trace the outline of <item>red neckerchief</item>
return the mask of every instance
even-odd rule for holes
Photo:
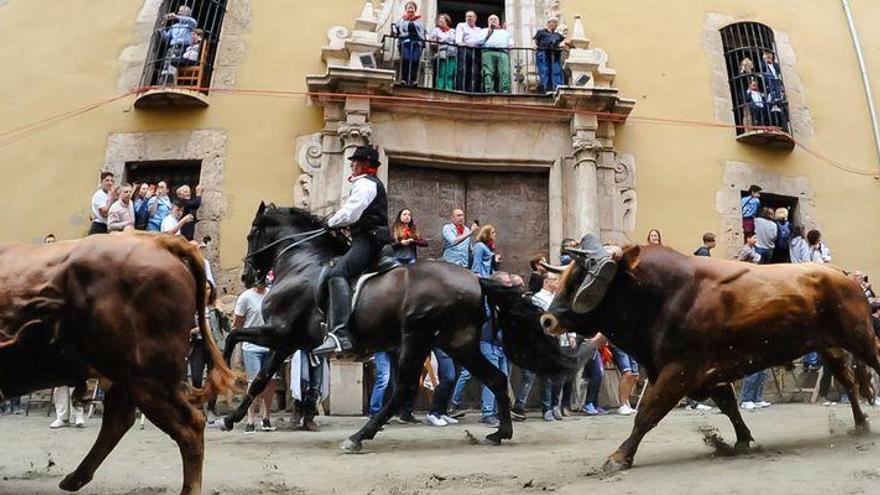
[[[410,15],[409,13],[405,13],[403,17],[404,20],[409,21],[413,21],[417,20],[421,18],[421,16],[417,14],[414,14]]]
[[[463,225],[454,224],[455,227],[458,235],[460,236],[460,235],[464,234],[464,225],[462,224]]]
[[[451,28],[447,26],[448,27],[440,27],[441,31],[446,32],[450,31],[451,29]]]
[[[486,241],[486,244],[492,252],[495,252],[496,248],[495,241],[490,239]]]
[[[409,226],[408,225],[403,228],[402,233],[402,239],[410,239],[414,236],[412,236],[412,232]]]
[[[360,175],[355,176],[353,175],[349,176],[348,181],[351,182],[355,181],[358,178],[365,175],[369,175],[376,176],[378,172],[378,168],[376,167],[365,167],[363,170],[364,173]]]

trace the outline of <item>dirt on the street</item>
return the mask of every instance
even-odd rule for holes
[[[523,423],[515,423],[515,439],[499,447],[470,444],[465,429],[480,439],[491,430],[478,423],[478,413],[470,413],[460,425],[442,428],[391,423],[357,455],[345,454],[337,446],[363,423],[363,418],[322,418],[322,433],[294,432],[278,415],[276,432],[245,435],[240,428],[230,433],[210,428],[207,437],[204,494],[251,494],[255,493],[412,495],[419,494],[598,493],[663,495],[784,493],[811,494],[880,494],[880,434],[851,435],[852,417],[848,406],[781,405],[743,414],[759,445],[748,454],[731,456],[719,439],[733,444],[732,426],[724,415],[676,410],[645,438],[632,469],[609,476],[598,471],[604,460],[629,433],[633,418],[610,414],[598,417],[575,416],[560,422],[547,423],[535,414]],[[85,429],[64,428],[50,431],[44,413],[29,416],[0,416],[0,494],[59,494],[58,482],[75,467],[89,449],[99,429],[99,419],[91,419]],[[175,443],[149,423],[143,431],[135,425],[96,474],[94,480],[81,491],[90,494],[174,494],[180,489],[181,465]],[[878,411],[867,405],[868,413],[879,417]]]

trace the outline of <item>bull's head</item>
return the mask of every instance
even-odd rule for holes
[[[582,324],[586,320],[582,302],[585,297],[585,281],[587,273],[587,257],[585,252],[579,249],[569,248],[565,251],[571,256],[573,261],[566,267],[557,267],[550,265],[545,265],[546,269],[562,274],[558,285],[558,290],[550,306],[541,318],[541,324],[545,331],[553,335],[557,335],[565,332],[578,330],[578,321]],[[623,250],[617,249],[612,255],[617,264],[617,276],[630,273],[639,264],[640,248],[636,245]],[[595,313],[597,308],[590,312]]]
[[[267,223],[268,219],[265,214],[268,209],[273,209],[274,205],[267,206],[264,202],[261,202],[254,218],[251,229],[247,237],[248,251],[244,261],[242,280],[246,287],[253,287],[259,279],[263,281],[272,267],[273,258],[272,251],[263,249],[273,241],[267,229]]]

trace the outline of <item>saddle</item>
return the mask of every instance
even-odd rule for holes
[[[367,268],[364,273],[348,281],[350,285],[354,285],[355,289],[352,298],[352,309],[355,308],[362,287],[369,279],[383,274],[402,265],[396,258],[392,256],[393,250],[390,245],[385,245],[380,252],[380,256],[377,261]],[[328,296],[327,282],[328,282],[331,269],[335,264],[338,258],[333,258],[330,262],[323,267],[317,279],[315,286],[315,299],[318,307],[322,312],[326,312],[326,307]]]

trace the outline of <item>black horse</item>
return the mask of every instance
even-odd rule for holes
[[[392,400],[341,446],[347,451],[360,451],[364,439],[372,439],[402,404],[415,396],[423,363],[433,348],[440,348],[490,388],[498,401],[500,428],[485,438],[494,445],[513,436],[506,376],[483,357],[478,346],[484,321],[484,297],[503,290],[497,283],[479,279],[472,273],[458,266],[443,262],[422,262],[395,268],[368,281],[361,290],[350,323],[357,351],[363,355],[379,350],[399,352],[399,365]],[[274,284],[263,303],[265,326],[234,331],[228,338],[226,347],[227,361],[235,344],[245,341],[271,348],[270,358],[252,384],[244,401],[235,412],[223,420],[227,429],[243,418],[254,397],[258,396],[286,358],[297,350],[310,350],[322,342],[320,302],[321,296],[320,278],[326,263],[347,251],[347,240],[337,231],[324,231],[321,220],[304,210],[277,207],[260,203],[248,237],[248,249],[243,278],[248,283],[266,275],[270,269],[274,270]],[[540,374],[557,375],[574,370],[574,360],[563,355],[552,337],[545,335],[539,324],[540,311],[535,311],[528,323],[502,332],[504,348],[515,363]],[[517,304],[531,305],[526,298],[518,297]]]

